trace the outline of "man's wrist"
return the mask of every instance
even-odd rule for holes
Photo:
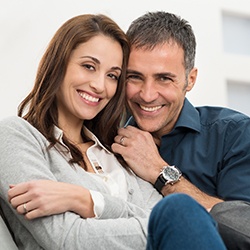
[[[154,185],[162,171],[164,167],[164,166],[168,166],[169,164],[164,161],[161,162],[156,165],[158,166],[154,168],[154,172],[151,173],[150,176],[151,179],[149,180],[151,184],[153,184]]]
[[[150,178],[150,183],[154,185],[158,178],[161,173],[162,169],[162,167],[158,169],[157,169],[152,173],[151,173],[150,177],[151,179]]]
[[[176,167],[174,166],[167,165],[163,167],[162,170],[158,176],[154,184],[153,184],[155,188],[156,188],[158,192],[162,193],[162,188],[168,184],[170,184],[172,185],[179,181],[182,175],[181,171]]]

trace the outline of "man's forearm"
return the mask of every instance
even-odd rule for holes
[[[223,200],[216,197],[211,196],[203,192],[195,186],[190,182],[183,177],[181,177],[180,181],[179,181],[173,185],[168,184],[163,187],[161,193],[165,196],[166,196],[173,193],[184,193],[189,195],[192,197],[199,203],[207,209],[209,210],[210,209],[216,204],[223,201]]]

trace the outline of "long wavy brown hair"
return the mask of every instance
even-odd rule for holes
[[[123,58],[122,73],[119,79],[116,93],[103,110],[92,120],[84,121],[84,125],[93,132],[106,147],[110,150],[122,118],[123,118],[125,105],[125,89],[126,71],[130,47],[125,34],[115,22],[107,16],[99,14],[99,15],[86,14],[74,17],[64,23],[58,30],[50,42],[40,62],[37,73],[34,86],[32,90],[28,95],[21,103],[18,108],[18,116],[22,117],[39,130],[50,142],[50,147],[54,146],[56,143],[60,143],[54,135],[54,125],[58,127],[58,115],[56,95],[60,86],[63,81],[70,56],[72,52],[79,45],[86,42],[93,37],[101,34],[110,37],[116,41],[121,45],[123,52]],[[72,144],[64,136],[63,140],[70,150],[72,156],[71,163],[77,163],[80,165],[84,162],[82,153]],[[81,135],[86,138],[84,134]]]

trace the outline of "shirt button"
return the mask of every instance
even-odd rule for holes
[[[103,179],[106,183],[108,181],[108,177],[106,176],[104,176]]]

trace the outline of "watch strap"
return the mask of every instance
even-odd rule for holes
[[[166,182],[165,177],[164,179],[162,172],[158,177],[154,185],[154,186],[159,193],[161,193],[162,188],[164,187]]]

